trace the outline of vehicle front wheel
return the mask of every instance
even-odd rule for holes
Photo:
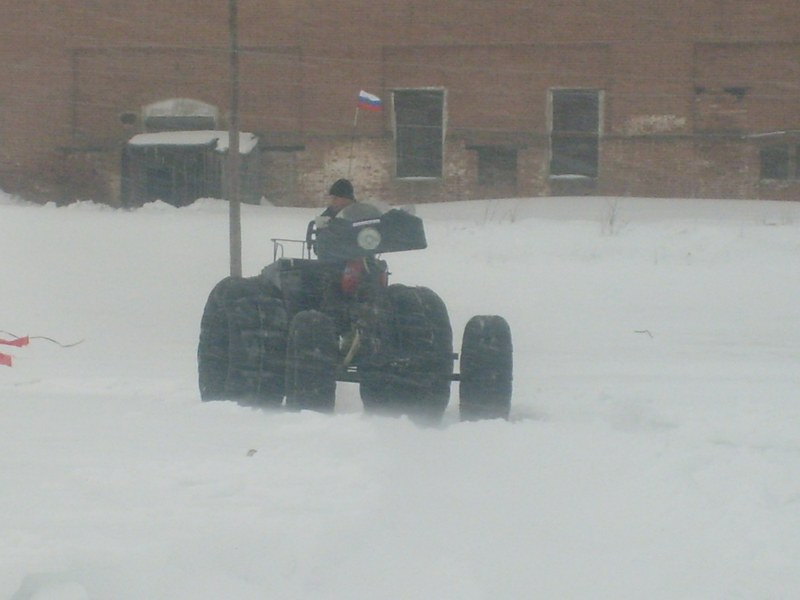
[[[472,317],[467,324],[464,333],[461,354],[460,401],[460,416],[462,421],[498,418],[508,419],[510,411],[513,367],[511,330],[504,318],[494,315]]]

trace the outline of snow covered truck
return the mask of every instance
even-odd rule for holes
[[[406,414],[418,422],[440,422],[450,399],[451,382],[459,381],[460,419],[508,418],[512,391],[512,340],[508,322],[498,315],[473,316],[465,326],[460,355],[460,373],[456,373],[452,330],[446,305],[436,293],[425,287],[389,284],[388,264],[379,257],[387,253],[427,248],[422,219],[399,208],[384,210],[363,201],[346,208],[322,227],[310,222],[305,240],[273,239],[273,262],[254,277],[226,277],[211,290],[202,316],[198,352],[199,386],[202,400],[235,400],[242,403],[330,412],[334,410],[336,382],[357,383],[366,413]],[[287,247],[300,248],[298,258],[285,257]]]

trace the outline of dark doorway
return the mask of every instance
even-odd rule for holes
[[[222,198],[224,194],[224,164],[227,153],[227,132],[209,131],[186,131],[182,132],[163,132],[137,135],[129,141],[122,155],[122,201],[125,206],[140,206],[145,203],[159,200],[177,207],[189,205],[199,198]],[[261,197],[261,160],[257,137],[241,131],[242,142],[241,181],[240,190],[242,202],[257,203]]]

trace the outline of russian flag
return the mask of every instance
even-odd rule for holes
[[[363,90],[361,90],[358,95],[357,102],[357,108],[369,111],[378,112],[382,110],[382,102],[380,98]]]

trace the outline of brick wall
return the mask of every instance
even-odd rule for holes
[[[349,172],[362,196],[379,197],[389,202],[436,201],[514,194],[521,196],[568,193],[796,198],[797,181],[760,181],[757,134],[800,128],[800,14],[795,0],[677,0],[671,2],[578,0],[498,3],[489,0],[261,1],[240,0],[242,129],[259,134],[264,144],[265,198],[287,205],[319,204],[330,181]],[[192,98],[220,107],[220,128],[227,128],[227,3],[216,0],[178,0],[155,2],[29,0],[4,4],[0,34],[0,187],[36,199],[65,201],[89,197],[113,203],[118,200],[120,154],[128,138],[142,130],[141,109],[152,102],[179,97]],[[599,174],[596,180],[579,182],[549,179],[549,90],[567,87],[603,90]],[[442,178],[428,182],[397,179],[390,92],[409,87],[434,87],[446,91],[446,134]],[[514,179],[494,186],[478,180],[479,148],[511,148],[517,157]],[[382,114],[362,114],[353,137],[354,97],[360,88],[382,95],[388,107]]]

